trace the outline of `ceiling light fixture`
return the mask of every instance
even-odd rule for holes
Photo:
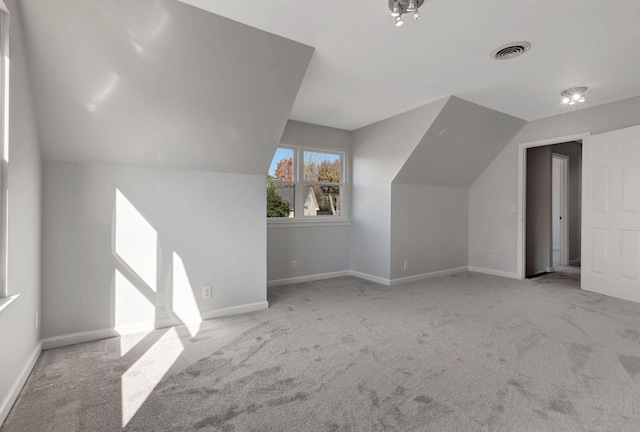
[[[398,27],[404,25],[404,21],[401,16],[406,13],[412,13],[414,21],[421,19],[419,12],[419,7],[423,5],[424,0],[388,0],[389,8],[391,11],[391,16],[395,18],[395,26]]]
[[[562,103],[566,105],[574,105],[579,102],[582,103],[586,101],[585,96],[588,89],[587,87],[576,87],[565,90],[561,92]]]

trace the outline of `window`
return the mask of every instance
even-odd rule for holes
[[[285,146],[277,148],[267,176],[267,218],[275,218],[303,220],[332,220],[345,218],[345,158],[343,152],[329,150]]]
[[[9,154],[8,148],[9,144],[9,135],[8,131],[9,125],[9,97],[8,93],[9,73],[9,13],[2,1],[0,1],[0,313],[5,310],[11,302],[17,298],[17,294],[10,297],[7,287],[7,261],[8,253],[7,249],[8,241],[7,229],[8,221],[8,192],[7,185]]]

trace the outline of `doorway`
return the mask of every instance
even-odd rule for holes
[[[519,203],[518,272],[520,278],[527,278],[554,273],[570,273],[579,279],[581,252],[581,192],[582,138],[588,134],[566,137],[566,141],[561,138],[521,144],[520,149]]]

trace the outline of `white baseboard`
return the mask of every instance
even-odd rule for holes
[[[268,309],[268,304],[268,301],[258,302],[231,307],[202,312],[202,319],[206,320],[247,313],[254,312],[261,310]]]
[[[176,317],[170,317],[157,320],[153,322],[144,322],[120,327],[116,330],[111,328],[76,333],[44,339],[42,342],[42,349],[52,349],[81,343],[90,342],[122,335],[147,331],[180,325],[185,323]],[[201,320],[205,320],[240,314],[263,310],[268,308],[268,301],[260,302],[202,312],[201,316]],[[194,321],[200,321],[200,319],[194,318]]]
[[[352,270],[348,273],[352,276],[356,277],[373,282],[381,284],[386,286],[390,286],[392,284],[391,283],[390,279],[387,279],[355,271]]]
[[[546,271],[547,273],[551,273],[555,271],[554,267],[546,267]]]
[[[445,276],[469,270],[467,266],[454,268],[427,273],[416,275],[406,277],[398,278],[391,280],[391,285],[397,285],[417,281],[425,279],[433,278],[441,276]]]
[[[327,279],[352,275],[352,271],[341,271],[337,272],[334,272],[317,274],[297,277],[283,279],[273,280],[267,282],[267,287],[270,287],[280,285],[308,282]]]
[[[579,259],[570,260],[569,263],[569,265],[577,265],[581,264],[581,258],[577,258]]]
[[[479,273],[497,276],[515,279],[520,279],[517,273],[508,272],[504,271],[497,270],[484,268],[470,266],[468,269],[469,271]]]
[[[3,424],[12,407],[19,395],[35,365],[39,357],[42,350],[42,344],[38,343],[20,372],[0,406],[0,426]]]
[[[115,329],[101,329],[91,331],[81,332],[65,335],[48,338],[42,341],[42,348],[45,350],[57,348],[72,345],[104,339],[118,336],[119,334]]]

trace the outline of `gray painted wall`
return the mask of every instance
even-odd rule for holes
[[[247,26],[174,0],[60,0],[55,2],[37,1],[23,2],[27,24],[29,62],[34,72],[34,90],[38,97],[39,130],[43,140],[43,153],[46,160],[112,163],[262,175],[267,170],[271,156],[280,139],[313,51],[311,47]]]
[[[544,146],[527,149],[526,211],[526,267],[525,276],[530,276],[540,273],[545,272],[547,268],[552,267],[552,146]]]
[[[520,129],[525,125],[525,121],[455,97],[450,97],[438,116],[395,178],[394,183],[413,184],[453,187],[469,187],[513,138]]]
[[[582,175],[582,145],[576,141],[568,143],[558,144],[553,146],[553,152],[569,156],[569,192],[568,196],[569,204],[569,236],[569,260],[577,260],[581,258],[581,213]]]
[[[397,184],[392,185],[391,232],[391,279],[401,278],[467,266],[468,258],[468,188],[461,188]],[[408,269],[404,270],[404,260],[408,260]]]
[[[111,165],[60,162],[44,162],[43,237],[43,337],[47,338],[81,332],[113,328],[116,303],[114,299],[114,273],[118,270],[156,306],[156,320],[172,316],[169,300],[172,296],[173,252],[177,253],[182,260],[199,309],[202,312],[266,301],[266,262],[265,197],[264,176],[130,167]],[[114,215],[117,189],[157,233],[157,256],[152,248],[136,254],[137,258],[157,263],[157,287],[158,295],[154,295],[137,266],[115,252],[114,238],[121,223]],[[213,285],[212,300],[202,300],[201,289],[203,285]]]
[[[445,98],[424,106],[363,128],[354,132],[353,165],[353,186],[351,244],[351,270],[389,280],[391,276],[391,183],[441,111],[448,99]]]
[[[556,137],[561,137],[584,132],[600,133],[640,124],[640,96],[630,99],[529,122],[525,126],[470,187],[469,208],[469,265],[514,274],[517,270],[517,213],[511,211],[511,206],[517,204],[518,192],[517,188],[518,176],[518,144]],[[496,263],[489,262],[489,256],[496,253]]]
[[[270,281],[350,270],[350,234],[351,226],[339,225],[290,226],[285,224],[267,225],[267,279]],[[346,192],[347,204],[351,203],[350,177],[352,162],[351,154],[352,136],[351,132],[289,120],[281,139],[281,143],[302,146],[337,149],[345,152],[348,161],[347,172],[348,185]],[[294,271],[290,265],[294,259],[297,263],[297,267]]]
[[[267,231],[267,279],[271,281],[345,271],[350,270],[350,226],[339,225],[323,226],[285,226],[280,225],[269,227]],[[294,271],[290,265],[294,259],[297,263],[297,267]]]
[[[9,295],[19,294],[19,298],[0,315],[0,410],[7,407],[9,392],[39,344],[39,329],[34,329],[34,315],[41,305],[40,292],[41,277],[40,270],[41,204],[40,149],[35,121],[33,102],[24,50],[22,30],[18,5],[15,0],[4,0],[11,13],[10,42],[11,64],[10,99],[9,152],[8,183],[9,190],[8,273],[7,289]],[[4,420],[0,412],[0,423]]]

